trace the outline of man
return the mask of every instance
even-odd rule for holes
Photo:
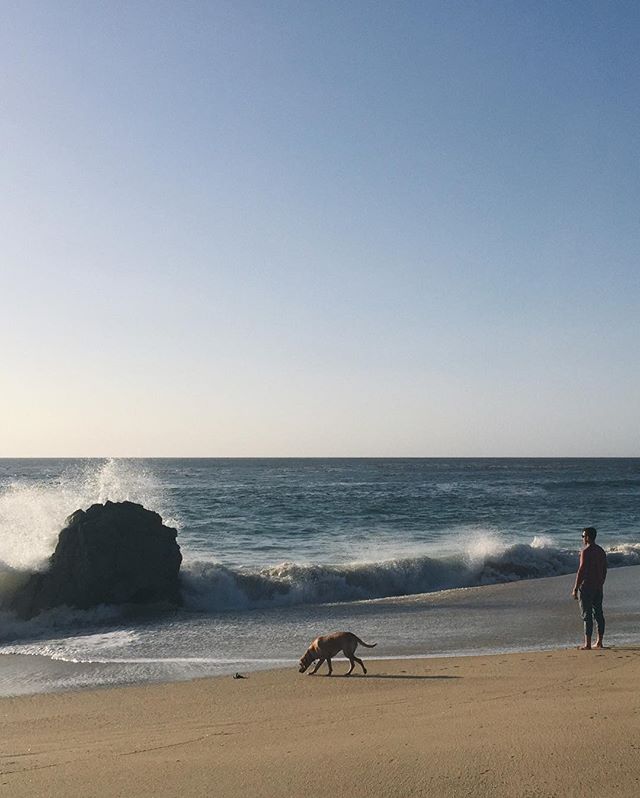
[[[580,554],[580,562],[572,595],[575,599],[579,599],[580,607],[584,623],[584,645],[580,646],[580,650],[588,650],[592,649],[593,617],[595,616],[597,627],[597,637],[595,648],[603,649],[603,639],[605,627],[605,621],[602,608],[603,598],[603,587],[607,572],[607,561],[605,551],[595,543],[597,532],[594,527],[587,527],[582,531],[583,548]]]

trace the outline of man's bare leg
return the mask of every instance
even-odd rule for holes
[[[604,648],[603,643],[603,638],[600,636],[598,636],[594,648],[599,649],[600,649]]]
[[[589,636],[585,636],[583,645],[578,647],[580,651],[581,650],[589,650],[593,649],[591,644],[592,638]]]

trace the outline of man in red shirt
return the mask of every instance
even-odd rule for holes
[[[587,527],[581,532],[584,546],[580,554],[580,562],[572,595],[575,599],[579,599],[580,607],[584,623],[584,645],[580,647],[581,651],[592,649],[593,617],[595,616],[597,627],[597,637],[595,648],[602,648],[605,623],[602,606],[603,600],[603,588],[607,573],[607,560],[605,551],[595,543],[596,529],[592,527]]]

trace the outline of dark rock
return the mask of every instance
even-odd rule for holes
[[[95,504],[85,511],[79,509],[68,518],[46,571],[32,575],[26,584],[10,600],[9,607],[22,617],[29,618],[44,610],[63,605],[75,608],[86,609],[102,604],[148,603],[158,602],[181,603],[178,574],[182,558],[176,539],[176,530],[163,525],[161,517],[138,504],[129,502],[115,503],[107,501],[105,505]]]

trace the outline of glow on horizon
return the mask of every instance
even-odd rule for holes
[[[292,4],[287,2],[52,4],[36,1],[7,6],[0,42],[3,237],[0,267],[0,329],[4,343],[0,387],[0,456],[640,456],[640,340],[640,170],[637,154],[640,95],[637,3],[516,6],[509,3],[361,3]]]

